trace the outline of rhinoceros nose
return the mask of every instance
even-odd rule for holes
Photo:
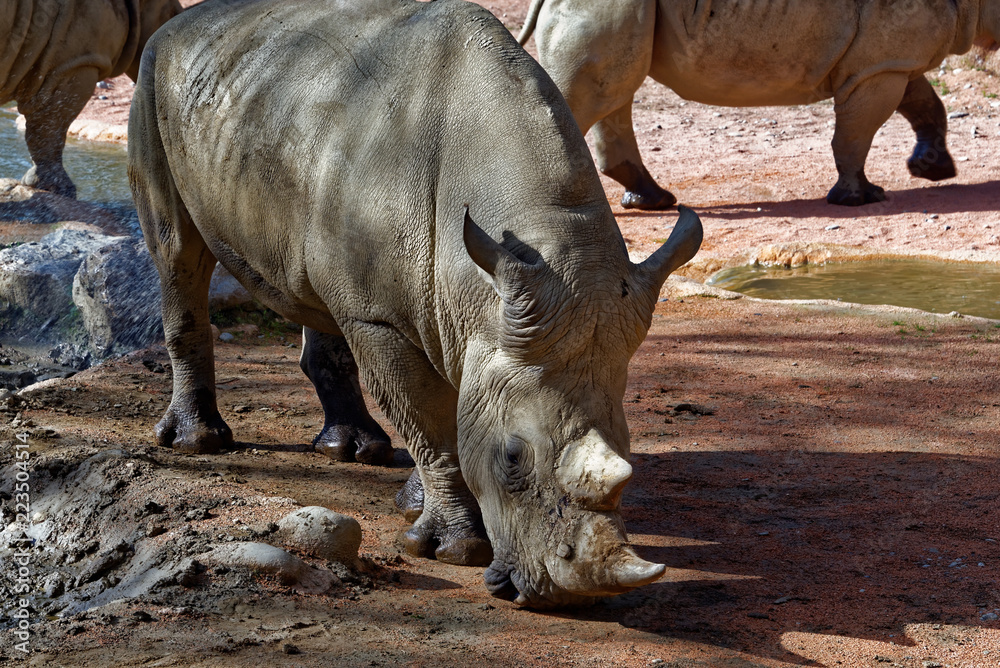
[[[599,432],[592,429],[582,438],[567,445],[559,462],[556,475],[558,481],[567,494],[584,508],[592,510],[613,510],[618,506],[624,487],[632,476],[632,466],[613,450]]]

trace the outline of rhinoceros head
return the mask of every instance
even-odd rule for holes
[[[660,287],[669,273],[695,255],[703,236],[699,219],[685,208],[671,238],[640,266],[630,263],[622,246],[619,258],[573,272],[555,271],[556,257],[528,263],[515,257],[466,217],[466,249],[500,295],[498,332],[468,356],[460,389],[459,440],[463,474],[480,505],[495,557],[484,578],[493,594],[533,608],[591,602],[596,597],[618,594],[660,578],[665,567],[641,560],[629,545],[619,510],[623,489],[633,475],[629,459],[629,435],[622,404],[628,362],[646,334]]]

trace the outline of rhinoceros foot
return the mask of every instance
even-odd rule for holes
[[[393,462],[394,453],[389,436],[375,423],[369,428],[352,425],[326,425],[313,442],[315,451],[323,454],[333,460],[346,462],[355,461],[370,465],[387,466]]]
[[[397,493],[395,500],[395,505],[402,513],[407,521],[414,524],[419,518],[423,511],[424,503],[424,491],[422,482],[416,469],[415,468],[410,477],[404,485]]]
[[[622,207],[628,209],[632,208],[643,210],[662,210],[671,208],[676,204],[677,200],[673,194],[653,183],[651,188],[642,192],[627,190],[622,197],[621,202]]]
[[[157,444],[163,447],[173,448],[177,452],[188,454],[213,454],[227,448],[232,448],[234,444],[231,430],[218,414],[206,420],[184,418],[176,411],[170,409],[156,426],[155,431]]]
[[[404,547],[409,554],[417,557],[434,558],[444,563],[471,566],[486,566],[494,560],[492,547],[483,527],[448,527],[443,520],[428,519],[428,513],[424,513],[418,521],[403,536]]]
[[[40,171],[37,166],[32,166],[26,173],[22,179],[24,185],[35,189],[48,191],[58,195],[72,199],[76,199],[76,187],[64,169],[61,165],[56,165]]]
[[[827,202],[831,204],[845,206],[857,206],[884,201],[886,198],[884,189],[868,182],[864,181],[860,188],[856,189],[843,187],[839,183],[830,190],[827,196]]]
[[[913,154],[907,161],[908,170],[914,177],[927,179],[934,182],[955,177],[957,172],[953,159],[947,150],[937,150],[933,147],[921,143],[916,146]]]

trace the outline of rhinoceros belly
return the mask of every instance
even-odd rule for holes
[[[833,96],[831,73],[852,44],[856,30],[856,7],[845,0],[830,0],[806,3],[787,0],[691,0],[678,3],[661,3],[650,74],[656,80],[670,87],[685,99],[722,106],[754,106],[804,104]]]

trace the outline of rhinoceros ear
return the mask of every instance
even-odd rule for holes
[[[682,205],[678,205],[680,216],[667,241],[648,258],[636,267],[636,273],[650,284],[657,293],[671,273],[694,257],[700,247],[703,237],[703,228],[699,217],[694,211]]]
[[[468,205],[466,205],[464,216],[464,241],[467,251],[475,264],[490,276],[497,288],[503,279],[525,274],[533,266],[526,263],[516,257],[491,237],[473,221],[470,215]]]

